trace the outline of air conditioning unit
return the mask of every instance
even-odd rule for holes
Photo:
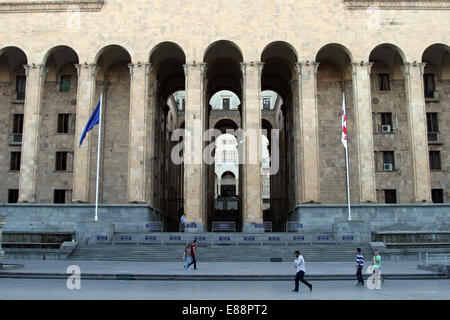
[[[12,133],[10,139],[10,143],[8,144],[13,145],[21,145],[22,143],[22,134],[20,133]]]
[[[381,129],[383,130],[380,130],[384,133],[387,132],[391,132],[391,126],[389,125],[382,125]]]
[[[383,167],[384,171],[393,171],[393,165],[390,163],[384,163]]]

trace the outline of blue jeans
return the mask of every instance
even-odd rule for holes
[[[190,258],[188,257],[186,257],[185,260],[186,264],[185,262],[185,268],[188,268],[188,266],[190,262]]]

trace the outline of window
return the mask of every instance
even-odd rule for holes
[[[386,189],[384,190],[385,196],[385,203],[397,203],[396,189]]]
[[[435,203],[444,203],[443,190],[444,189],[433,189],[431,190],[432,196],[432,202]]]
[[[19,190],[17,189],[9,189],[8,192],[8,203],[16,203],[18,202],[19,194]]]
[[[23,100],[25,99],[26,81],[26,76],[17,76],[16,79],[16,99],[19,100]]]
[[[67,165],[68,152],[56,152],[56,161],[55,170],[58,171],[67,171],[68,166]]]
[[[18,171],[20,170],[21,158],[21,152],[11,152],[11,156],[10,169],[12,171]]]
[[[383,171],[392,171],[394,168],[394,152],[392,151],[383,151]]]
[[[379,91],[389,91],[390,89],[390,79],[389,74],[385,73],[378,74]]]
[[[57,133],[69,133],[70,115],[71,114],[58,114]]]
[[[222,162],[226,162],[226,154],[227,152],[226,151],[222,151]]]
[[[56,189],[54,191],[54,203],[65,203],[66,197],[66,190]]]
[[[440,151],[429,151],[430,165],[430,169],[433,170],[441,170]]]
[[[439,140],[438,137],[439,130],[438,123],[438,114],[436,113],[427,113],[427,125],[428,141],[431,142],[436,142]]]
[[[13,116],[13,120],[12,133],[15,134],[22,134],[23,132],[23,114],[14,114]]]
[[[228,98],[223,98],[223,109],[225,110],[229,110],[230,108],[230,99]]]
[[[263,109],[270,109],[271,103],[271,99],[269,98],[263,98]]]
[[[425,98],[434,98],[435,87],[434,74],[429,73],[425,73],[424,76],[424,82]]]
[[[71,76],[69,75],[63,75],[62,77],[61,75],[60,92],[70,92],[71,84]]]
[[[392,113],[380,113],[381,123],[382,127],[381,128],[381,132],[392,132]]]

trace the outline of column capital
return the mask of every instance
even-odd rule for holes
[[[48,68],[46,68],[44,64],[37,64],[31,63],[33,64],[23,65],[23,66],[25,69],[26,76],[28,76],[31,69],[37,69],[40,77],[45,77],[46,73],[48,72]]]
[[[369,75],[370,75],[371,71],[371,69],[374,63],[372,62],[368,62],[362,61],[360,62],[351,62],[351,64],[350,68],[352,72],[353,75],[355,75],[359,67],[360,68],[366,68]]]
[[[240,63],[242,74],[245,75],[247,67],[254,67],[258,68],[258,72],[260,76],[261,74],[265,64],[264,62],[256,62],[250,61],[252,62],[242,62]]]
[[[185,76],[187,76],[189,72],[189,69],[194,68],[200,68],[201,73],[203,74],[207,64],[202,62],[203,63],[194,63],[196,62],[188,64],[189,63],[187,63],[183,65],[184,71],[185,72]]]
[[[84,68],[91,71],[90,72],[91,77],[96,77],[98,70],[99,69],[95,63],[87,64],[89,63],[86,63],[82,64],[75,64],[75,67],[77,71],[77,75],[79,78],[82,68]]]
[[[426,63],[424,62],[418,62],[414,61],[413,63],[407,62],[402,66],[401,65],[401,69],[403,72],[404,76],[409,76],[411,71],[411,67],[414,68],[419,68],[420,73],[423,74],[424,72],[424,68],[426,65]]]
[[[145,71],[145,74],[148,75],[151,67],[152,66],[151,63],[145,62],[143,63],[140,62],[136,63],[128,63],[127,66],[128,66],[130,71],[130,75],[133,76],[135,70],[142,68],[143,71]]]
[[[315,61],[311,61],[307,60],[308,61],[302,61],[295,63],[296,70],[299,75],[303,74],[302,73],[302,70],[305,70],[305,67],[313,68],[314,74],[317,74],[317,70],[320,63]]]

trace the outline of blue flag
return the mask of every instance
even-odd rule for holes
[[[81,146],[83,141],[88,131],[89,132],[95,125],[99,124],[100,108],[100,102],[99,102],[96,108],[90,117],[84,129],[80,139],[79,146],[80,148]]]

